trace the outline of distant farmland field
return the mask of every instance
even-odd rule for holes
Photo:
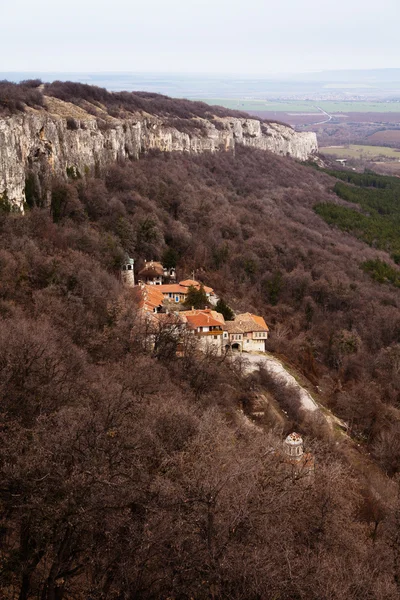
[[[209,99],[200,99],[210,105],[219,105],[227,108],[246,111],[291,112],[317,112],[313,103],[309,102],[293,101],[294,102],[277,101],[273,102],[260,100],[223,98],[213,98]]]
[[[276,120],[290,124],[292,126],[302,126],[313,125],[327,118],[322,112],[310,113],[293,112],[269,111],[258,111],[248,110],[249,114],[260,118],[272,121]]]
[[[399,144],[400,142],[400,129],[398,130],[390,130],[380,131],[368,136],[368,140],[375,143],[387,143],[392,144],[390,143]]]
[[[400,160],[400,151],[393,148],[379,146],[357,145],[352,145],[348,146],[320,147],[320,153],[333,156],[340,158],[354,158],[358,159],[362,158],[375,159],[381,156],[392,159]]]
[[[328,123],[332,125],[337,125],[342,126],[364,124],[364,123],[389,126],[400,126],[400,113],[353,113],[348,114],[344,113],[335,113],[332,120]],[[285,122],[293,126],[302,126],[313,125],[326,119],[326,117],[322,112],[306,113],[293,111],[289,112],[252,110],[246,110],[252,115],[269,120],[277,120]],[[380,143],[377,139],[375,143]],[[382,139],[382,143],[385,143]]]
[[[202,98],[201,100],[212,105],[220,105],[228,108],[247,111],[254,111],[283,112],[289,113],[293,112],[306,113],[312,113],[316,112],[316,105],[330,114],[341,113],[400,113],[400,102],[372,102],[318,101],[267,101],[250,99],[216,98]]]

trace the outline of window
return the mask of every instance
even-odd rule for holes
[[[178,303],[179,301],[179,296],[175,296],[175,302]]]
[[[218,338],[218,337],[219,336],[215,335],[213,336],[216,341]]]

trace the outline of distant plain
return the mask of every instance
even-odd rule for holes
[[[360,145],[352,144],[348,146],[331,146],[320,148],[320,152],[324,154],[337,156],[339,158],[353,158],[362,159],[360,158],[376,159],[382,156],[382,157],[400,160],[400,150],[388,147],[378,146]]]
[[[368,137],[368,141],[375,143],[396,144],[400,144],[400,129],[386,129],[388,130],[378,131]]]
[[[202,101],[212,105],[220,105],[228,108],[246,111],[258,111],[279,112],[292,113],[290,112],[309,113],[317,113],[316,106],[331,114],[338,113],[356,113],[360,112],[365,113],[400,113],[400,101],[388,102],[384,101],[380,102],[356,101],[331,101],[321,100],[299,101],[295,100],[291,101],[284,100],[280,101],[266,101],[242,98],[243,99],[221,98],[202,98]]]

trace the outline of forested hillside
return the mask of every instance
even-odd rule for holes
[[[373,280],[361,265],[379,259],[397,268],[387,253],[329,225],[315,211],[313,206],[337,203],[332,176],[266,152],[239,147],[234,154],[190,156],[157,153],[110,168],[104,177],[54,182],[50,207],[31,206],[24,217],[5,210],[0,214],[0,506],[0,595],[6,599],[226,599],[397,599],[400,592],[399,497],[396,492],[400,458],[399,432],[400,346],[399,288]],[[311,381],[327,406],[348,423],[350,436],[360,445],[360,459],[369,452],[376,468],[388,476],[386,489],[368,485],[370,474],[347,460],[332,433],[320,431],[317,424],[287,423],[287,429],[256,428],[236,409],[246,406],[263,377],[246,380],[240,367],[188,347],[182,356],[150,349],[130,291],[122,288],[117,275],[126,253],[135,258],[138,269],[146,258],[176,263],[178,276],[187,277],[193,270],[237,311],[251,310],[264,316],[271,330],[269,349],[284,357]],[[316,459],[314,478],[295,481],[285,467],[280,450],[284,433],[300,426]]]
[[[352,233],[372,246],[388,251],[396,263],[400,263],[400,236],[399,232],[400,218],[400,180],[396,177],[383,176],[372,173],[363,174],[343,171],[326,171],[332,175],[343,180],[347,183],[337,182],[334,187],[334,192],[342,199],[358,206],[344,206],[330,203],[318,204],[316,210],[328,223],[336,225],[342,229]]]

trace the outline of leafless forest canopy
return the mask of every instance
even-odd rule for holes
[[[378,257],[390,262],[388,255],[326,224],[313,210],[315,203],[342,202],[331,192],[336,180],[307,166],[260,151],[238,148],[235,155],[223,153],[196,157],[155,153],[139,161],[111,167],[105,177],[54,183],[51,208],[38,207],[33,193],[27,215],[0,214],[0,461],[1,551],[0,596],[9,599],[210,599],[363,599],[395,600],[400,595],[400,501],[396,491],[400,459],[399,428],[400,350],[399,288],[374,282],[359,266]],[[129,291],[122,289],[117,273],[127,251],[139,268],[145,259],[161,260],[173,250],[179,275],[186,276],[193,270],[237,311],[250,310],[264,315],[272,331],[268,348],[285,357],[322,390],[327,405],[349,424],[350,432],[375,467],[387,474],[395,492],[388,496],[369,485],[369,475],[352,468],[329,435],[314,423],[287,423],[305,433],[316,458],[315,480],[293,482],[277,451],[284,431],[262,431],[245,424],[236,409],[249,403],[258,385],[270,385],[264,376],[245,380],[239,369],[188,346],[180,359],[167,340],[149,349]]]

